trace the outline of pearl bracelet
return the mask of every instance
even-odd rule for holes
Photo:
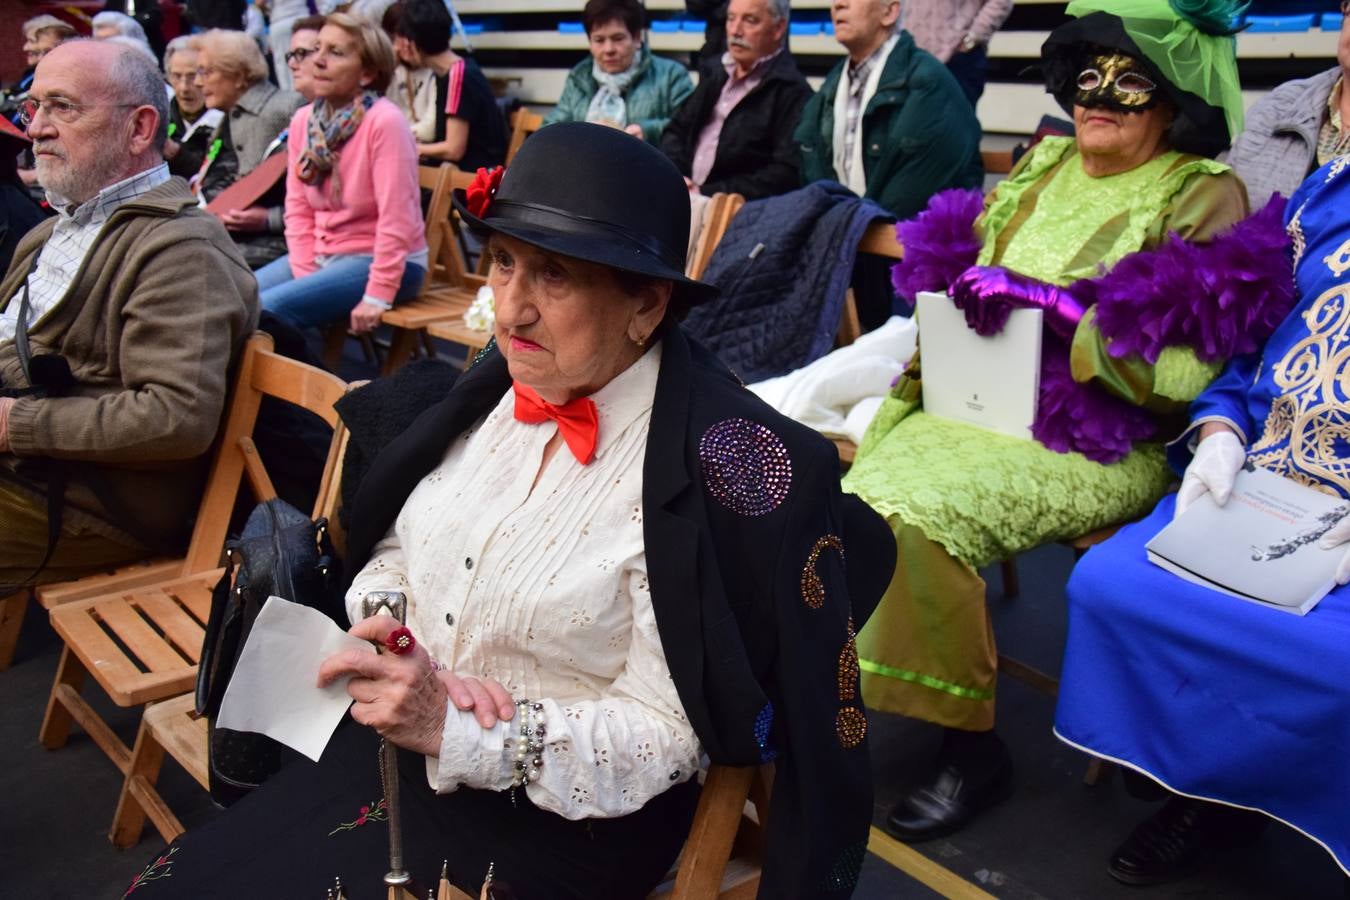
[[[519,733],[516,741],[513,780],[510,788],[512,804],[516,803],[516,789],[538,780],[543,762],[542,755],[546,730],[542,714],[543,707],[541,703],[524,699],[515,701],[519,719]]]

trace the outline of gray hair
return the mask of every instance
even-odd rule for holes
[[[195,53],[196,49],[191,44],[192,39],[190,35],[185,34],[174,38],[166,45],[163,57],[162,68],[167,75],[172,57],[177,53],[183,51],[190,51]]]
[[[124,102],[136,106],[150,106],[157,112],[158,120],[154,142],[155,151],[162,151],[167,133],[167,123],[169,119],[169,100],[163,77],[152,55],[147,56],[134,50],[129,44],[117,55],[108,74],[109,83]]]
[[[54,25],[61,26],[67,26],[66,22],[52,15],[47,14],[43,14],[31,18],[25,21],[22,25],[22,33],[26,38],[32,36],[40,29],[49,27]]]
[[[770,15],[778,22],[785,22],[789,20],[790,16],[790,0],[767,0],[766,4]]]
[[[97,29],[104,26],[114,26],[120,34],[139,41],[148,47],[148,39],[141,25],[132,17],[120,12],[106,10],[95,15],[92,20],[92,28]]]
[[[158,69],[158,62],[148,44],[125,35],[116,35],[105,40],[102,42],[126,47],[146,58]]]

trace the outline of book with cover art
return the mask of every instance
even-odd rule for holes
[[[1234,596],[1303,616],[1334,586],[1334,572],[1348,547],[1323,550],[1317,545],[1320,538],[1350,511],[1350,501],[1307,487],[1248,462],[1239,473],[1227,504],[1220,508],[1207,493],[1146,544],[1149,560],[1185,579]]]
[[[964,314],[945,293],[919,292],[916,299],[921,359],[923,408],[927,414],[956,420],[1029,440],[1037,409],[1041,353],[1042,311],[1037,309],[1013,309],[1003,332],[984,338],[968,327]]]

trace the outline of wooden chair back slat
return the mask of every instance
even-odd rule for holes
[[[1013,166],[1013,155],[1011,151],[996,151],[982,150],[981,155],[984,169],[987,174],[1004,175],[1010,173]]]
[[[277,495],[276,491],[258,453],[257,447],[251,437],[245,436],[240,438],[239,449],[243,456],[245,474],[255,497],[269,499]]]
[[[858,252],[886,257],[898,260],[903,259],[903,249],[898,242],[894,223],[882,221],[877,221],[869,225],[859,243]]]
[[[247,480],[257,501],[276,495],[250,440],[263,396],[273,396],[320,416],[334,428],[334,441],[341,440],[341,430],[334,406],[349,386],[336,376],[273,353],[271,337],[256,333],[246,344],[228,411],[187,552],[180,573],[183,577],[218,567],[240,486]]]
[[[744,195],[736,194],[717,193],[713,195],[705,212],[704,219],[700,234],[686,267],[686,275],[691,278],[698,279],[702,277],[718,244],[724,235],[731,221],[745,203]]]
[[[511,114],[511,123],[512,129],[505,157],[505,164],[509,166],[527,137],[542,127],[544,117],[521,107]]]

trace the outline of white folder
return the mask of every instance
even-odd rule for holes
[[[917,296],[923,406],[926,413],[964,422],[1021,438],[1031,439],[1031,427],[1036,415],[1039,384],[1043,312],[1038,309],[1013,309],[1006,327],[997,335],[984,338],[968,327],[963,313],[946,294],[921,291]]]

